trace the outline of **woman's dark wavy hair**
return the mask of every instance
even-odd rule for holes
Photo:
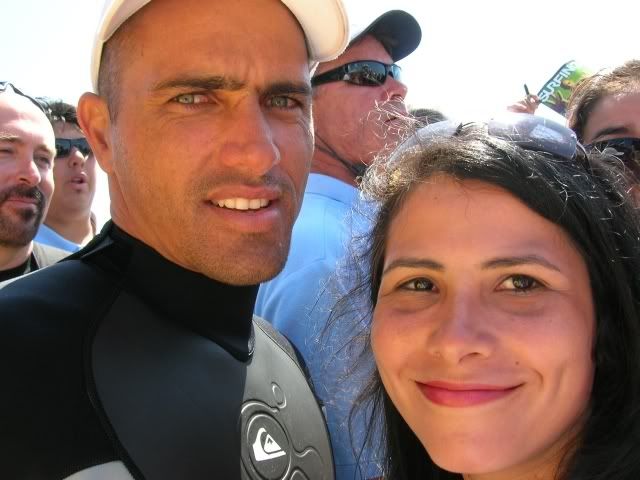
[[[571,161],[545,153],[525,150],[508,141],[488,136],[485,128],[466,126],[452,137],[434,139],[411,146],[401,145],[390,161],[379,161],[370,168],[362,184],[363,191],[378,204],[375,220],[364,247],[354,259],[360,273],[354,281],[357,286],[337,304],[331,322],[353,314],[353,305],[361,305],[357,298],[367,299],[368,311],[359,313],[367,320],[357,343],[361,348],[359,363],[372,363],[368,323],[372,317],[380,285],[389,225],[403,205],[408,195],[419,185],[440,174],[462,181],[477,180],[502,188],[523,202],[533,211],[562,228],[582,255],[588,267],[597,320],[594,354],[595,375],[588,415],[583,430],[564,459],[556,476],[557,480],[640,480],[640,234],[637,213],[629,200],[623,175],[597,155],[580,154]],[[396,409],[384,389],[378,374],[375,369],[357,401],[351,416],[368,411],[368,443],[381,452],[384,476],[391,480],[419,479],[460,479],[461,475],[448,472],[436,466]]]

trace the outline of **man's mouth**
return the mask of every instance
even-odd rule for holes
[[[71,183],[80,185],[81,184],[87,183],[86,177],[83,175],[77,175],[73,177],[70,179]]]
[[[258,199],[236,198],[230,198],[226,199],[218,200],[214,202],[218,207],[230,209],[235,210],[258,210],[269,206],[271,202],[267,199]]]

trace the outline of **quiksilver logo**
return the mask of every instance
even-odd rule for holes
[[[265,428],[260,428],[257,433],[256,438],[252,446],[255,460],[259,462],[274,459],[286,455],[286,453],[266,430]]]

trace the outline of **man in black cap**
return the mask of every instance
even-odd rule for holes
[[[269,321],[289,338],[305,358],[318,393],[325,401],[338,479],[353,479],[357,461],[349,438],[348,413],[359,385],[354,381],[339,382],[349,360],[339,356],[340,343],[347,340],[348,333],[330,340],[321,334],[326,324],[331,303],[330,295],[317,300],[345,252],[352,226],[345,220],[357,197],[356,178],[362,175],[375,156],[393,148],[399,140],[399,131],[407,112],[404,102],[407,89],[400,79],[400,69],[395,63],[417,49],[421,39],[421,29],[416,20],[407,12],[396,10],[383,14],[354,36],[345,52],[335,60],[321,63],[312,78],[314,109],[315,151],[301,211],[294,227],[291,248],[285,269],[273,280],[260,287],[255,313]],[[363,433],[355,424],[353,448],[360,449]],[[378,475],[375,468],[365,468],[362,474],[367,478]]]

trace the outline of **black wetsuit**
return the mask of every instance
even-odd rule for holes
[[[164,480],[235,479],[333,479],[333,466],[324,418],[289,343],[262,321],[251,316],[258,287],[234,287],[216,282],[175,265],[113,225],[108,225],[92,243],[63,262],[13,282],[0,291],[0,370],[2,382],[0,425],[0,462],[3,479],[87,479],[91,478]]]

